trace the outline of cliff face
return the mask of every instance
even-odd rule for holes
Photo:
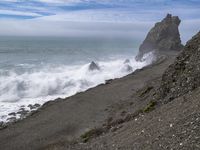
[[[169,66],[169,67],[165,72],[162,77],[161,87],[160,88],[161,96],[163,97],[167,97],[167,100],[171,100],[175,98],[185,94],[192,91],[198,87],[200,87],[200,32],[199,32],[189,41],[187,43],[182,53],[178,56],[173,64]]]
[[[137,61],[141,61],[144,54],[153,51],[157,52],[164,51],[174,50],[178,51],[182,49],[183,47],[181,43],[181,41],[178,27],[181,21],[178,16],[173,16],[170,14],[168,14],[162,21],[155,24],[155,26],[151,29],[147,35],[146,39],[144,41],[141,45],[139,49],[139,52],[136,58]]]

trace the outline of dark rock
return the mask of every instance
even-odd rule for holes
[[[122,111],[121,114],[121,116],[123,116],[128,113],[126,111]]]
[[[3,121],[0,121],[0,128],[3,127],[4,123]]]
[[[30,104],[30,105],[27,106],[32,110],[32,109],[36,109],[41,106],[39,105],[41,104],[33,104],[35,105]]]
[[[109,84],[114,80],[112,79],[108,80],[106,80],[105,84]]]
[[[99,68],[98,64],[96,64],[96,63],[92,61],[89,66],[89,70],[92,71],[96,70],[100,70],[100,66]]]
[[[127,72],[132,72],[133,70],[133,68],[129,65],[125,65],[123,69]]]
[[[34,109],[34,106],[30,104],[28,106],[31,110]]]
[[[160,52],[163,52],[173,50],[178,51],[182,49],[183,48],[183,44],[182,46],[181,41],[178,27],[181,21],[178,16],[172,16],[171,14],[167,14],[167,16],[160,22],[156,23],[154,27],[150,30],[146,38],[142,44],[140,46],[138,55],[136,56],[136,60],[139,61],[141,61],[144,54],[154,51],[156,55],[159,55]]]
[[[130,65],[130,60],[128,59],[127,58],[124,62],[124,64],[123,71],[130,72],[134,71],[133,70],[133,69]]]
[[[10,116],[16,116],[16,113],[14,112],[12,113],[7,114]]]
[[[19,111],[25,111],[25,108],[20,108]]]
[[[23,118],[27,116],[29,112],[30,111],[23,109],[19,109],[21,110],[16,113],[20,115],[20,118]]]
[[[36,104],[33,106],[37,108],[41,106],[41,105],[36,103]]]
[[[127,58],[124,62],[124,64],[129,64],[130,62],[129,58],[128,60]]]
[[[16,122],[17,121],[16,117],[10,117],[12,118],[8,118],[7,121],[11,123],[12,122]]]
[[[200,87],[200,31],[198,34],[193,37],[190,41],[188,41],[184,49],[180,55],[176,58],[175,62],[171,65],[169,67],[165,72],[162,77],[162,80],[160,88],[160,97],[162,98],[167,97],[166,100],[169,101],[173,100],[175,98],[185,94],[192,91],[198,87]]]

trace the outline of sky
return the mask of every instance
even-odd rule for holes
[[[184,42],[196,32],[199,31],[200,23],[200,0],[0,0],[0,35],[24,35],[63,36],[83,36],[88,35],[92,36],[96,35],[117,36],[129,36],[133,35],[136,37],[143,37],[149,29],[153,26],[155,22],[160,21],[167,13],[171,13],[180,17],[182,21],[180,28]]]

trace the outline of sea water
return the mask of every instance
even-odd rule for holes
[[[136,62],[134,57],[138,51],[139,41],[127,38],[115,38],[79,37],[0,37],[0,121],[7,122],[8,114],[12,112],[17,112],[21,106],[25,107],[28,111],[28,104],[39,104],[41,105],[48,101],[53,100],[59,97],[64,98],[98,85],[98,84],[105,83],[106,80],[122,77],[134,71],[135,70],[143,67],[151,62],[152,57],[143,62]],[[89,66],[92,61],[99,65],[100,70],[89,70]],[[132,70],[127,69],[127,65],[132,67]],[[125,63],[126,58],[131,61]]]

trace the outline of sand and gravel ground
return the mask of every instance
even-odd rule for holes
[[[158,88],[162,75],[165,70],[174,60],[176,54],[172,53],[167,55],[165,59],[153,65],[146,67],[120,79],[116,79],[104,85],[100,85],[85,92],[79,93],[74,96],[64,99],[58,99],[52,102],[47,103],[35,113],[23,120],[13,124],[4,129],[0,130],[0,149],[5,150],[35,150],[39,149],[44,150],[64,150],[69,149],[74,150],[95,149],[104,150],[115,149],[127,150],[174,149],[200,149],[199,122],[200,124],[200,103],[198,100],[200,96],[200,89],[196,89],[194,92],[176,99],[168,104],[162,105],[153,103],[151,97]]]

